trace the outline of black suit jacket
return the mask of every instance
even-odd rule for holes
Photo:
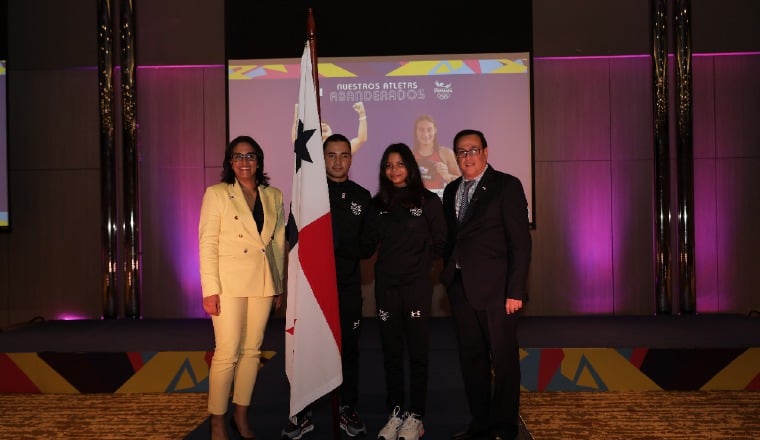
[[[520,180],[514,176],[495,170],[489,164],[473,193],[466,215],[461,224],[457,223],[455,207],[456,194],[463,177],[458,178],[447,185],[444,191],[443,202],[444,213],[448,227],[448,233],[444,254],[444,267],[441,273],[441,282],[448,288],[455,278],[458,263],[467,298],[474,309],[482,309],[504,305],[506,297],[528,301],[527,282],[532,244],[530,232],[526,197]]]

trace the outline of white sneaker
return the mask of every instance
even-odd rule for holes
[[[404,421],[399,415],[400,411],[400,407],[396,406],[389,417],[388,421],[385,425],[380,431],[378,435],[378,439],[383,440],[397,440],[398,436],[399,430]]]
[[[399,430],[397,440],[417,440],[424,435],[424,429],[423,424],[416,414],[410,413],[407,412],[404,416],[404,421]]]

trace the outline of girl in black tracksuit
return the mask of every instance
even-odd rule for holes
[[[373,200],[377,214],[378,248],[375,269],[375,300],[383,352],[386,383],[386,405],[391,412],[396,406],[420,420],[425,413],[428,381],[429,321],[432,304],[433,283],[431,277],[431,269],[435,260],[441,257],[446,235],[446,227],[441,200],[436,194],[424,188],[418,166],[407,144],[391,144],[385,151],[380,162],[379,189]],[[404,370],[404,350],[405,344],[410,366],[410,389],[408,405],[405,401]]]

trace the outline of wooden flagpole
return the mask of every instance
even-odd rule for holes
[[[316,26],[312,8],[308,8],[307,25],[307,40],[310,44],[310,55],[312,62],[312,75],[315,87],[317,108],[320,121],[321,123],[321,109],[319,91],[318,65],[316,37]]]

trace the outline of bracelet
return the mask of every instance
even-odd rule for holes
[[[362,116],[357,119],[360,121],[365,120],[367,119],[366,115],[364,116]]]

